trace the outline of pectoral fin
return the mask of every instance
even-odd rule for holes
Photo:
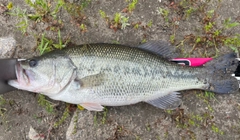
[[[182,101],[179,97],[178,93],[179,94],[181,93],[175,92],[171,92],[171,93],[162,97],[152,100],[146,101],[148,103],[156,107],[163,109],[171,109],[169,110],[175,109],[181,105]]]
[[[106,79],[104,74],[98,73],[100,74],[91,75],[84,77],[80,79],[76,79],[76,82],[77,80],[80,84],[81,88],[89,88],[99,86],[103,84]]]
[[[100,104],[96,103],[81,103],[80,105],[86,109],[90,111],[103,111],[104,107]]]

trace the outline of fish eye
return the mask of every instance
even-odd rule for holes
[[[29,66],[31,67],[35,67],[37,64],[38,63],[37,60],[33,59],[32,59],[30,60],[29,61]]]

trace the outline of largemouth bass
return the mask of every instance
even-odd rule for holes
[[[16,70],[17,80],[10,80],[8,84],[19,89],[45,94],[54,100],[58,100],[74,104],[79,104],[89,110],[99,111],[103,110],[103,106],[118,106],[134,104],[140,102],[145,102],[162,109],[176,109],[182,102],[177,91],[193,89],[198,89],[210,91],[218,93],[232,93],[238,91],[239,88],[238,81],[231,75],[238,66],[235,53],[227,54],[217,59],[210,62],[204,67],[195,68],[186,66],[182,66],[169,61],[170,58],[175,58],[172,47],[166,43],[159,41],[152,41],[136,47],[131,47],[114,44],[88,44],[75,47],[69,47],[62,50],[56,50],[38,57],[29,59],[19,62],[16,66]]]

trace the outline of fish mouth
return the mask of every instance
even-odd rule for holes
[[[16,72],[17,82],[20,84],[26,85],[30,83],[30,81],[29,77],[27,73],[27,69],[26,71],[23,67],[22,69],[21,62],[20,62],[16,64]]]

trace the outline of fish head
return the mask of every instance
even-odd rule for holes
[[[51,56],[53,57],[38,57],[21,61],[20,61],[16,64],[15,68],[17,79],[15,80],[10,80],[9,79],[8,84],[16,88],[33,92],[36,92],[51,96],[51,94],[58,93],[64,89],[72,80],[76,78],[75,76],[76,74],[76,68],[72,63],[70,59],[66,57],[57,57]]]

